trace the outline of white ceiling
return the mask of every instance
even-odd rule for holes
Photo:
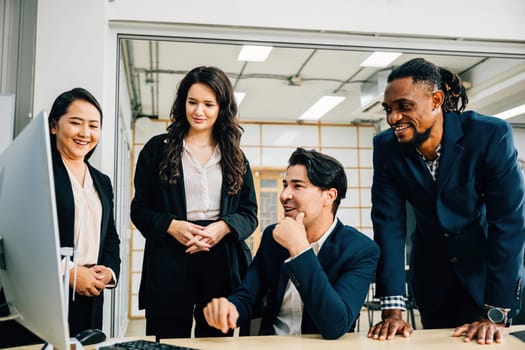
[[[371,51],[352,51],[348,49],[335,50],[308,48],[274,47],[266,62],[242,62],[237,60],[241,45],[227,44],[137,40],[125,39],[122,48],[123,65],[126,73],[128,92],[138,114],[168,118],[178,83],[189,70],[200,65],[214,65],[225,71],[231,79],[236,91],[246,92],[246,96],[238,108],[241,121],[296,122],[299,116],[323,95],[331,93],[343,94],[346,99],[321,119],[320,123],[351,123],[384,120],[380,104],[384,87],[384,78],[377,77],[387,74],[390,68],[382,69],[360,67],[360,63],[370,55]],[[409,53],[401,55],[392,65],[397,66],[415,57],[423,57],[439,65],[459,73],[469,87],[468,93],[471,101],[467,108],[491,115],[525,103],[525,60],[475,56],[441,55]],[[362,107],[361,99],[365,91],[377,91],[368,95],[373,101]],[[525,115],[508,120],[514,123],[525,122]],[[295,85],[291,83],[291,77],[297,77]]]

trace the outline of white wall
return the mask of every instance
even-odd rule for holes
[[[107,39],[106,1],[100,0],[87,1],[77,0],[38,0],[38,6],[35,59],[34,97],[33,114],[43,110],[49,111],[54,100],[60,93],[75,87],[83,87],[90,91],[99,101],[102,105],[104,110],[104,116],[101,142],[93,158],[95,165],[99,166],[105,161],[103,168],[112,176],[113,161],[106,156],[113,157],[113,148],[106,152],[108,146],[113,144],[114,127],[113,114],[106,108],[111,102],[105,98],[105,74],[106,66],[105,50]]]
[[[359,32],[428,35],[460,37],[525,40],[525,27],[522,22],[525,17],[525,1],[521,0],[482,1],[476,0],[442,0],[432,3],[419,0],[272,0],[259,1],[247,0],[198,1],[176,0],[116,0],[108,4],[108,17],[112,19],[206,24],[302,29]]]
[[[176,0],[116,0],[112,2],[105,0],[39,0],[38,7],[35,66],[34,113],[43,109],[49,111],[53,99],[61,92],[76,86],[82,86],[91,91],[101,102],[105,117],[101,142],[94,157],[93,162],[112,177],[113,171],[115,124],[112,117],[115,113],[116,79],[117,33],[148,32],[143,29],[134,29],[132,24],[120,22],[120,27],[108,25],[110,21],[138,21],[172,23],[217,24],[235,26],[328,30],[340,32],[367,32],[371,33],[454,36],[487,39],[525,40],[525,28],[522,24],[525,13],[525,0],[501,0],[497,2],[470,0],[441,0],[434,10],[429,10],[425,2],[417,0],[327,0],[323,1],[277,0],[257,1],[235,0],[204,0],[196,2]]]

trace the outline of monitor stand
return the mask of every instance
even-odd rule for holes
[[[61,256],[65,257],[64,276],[64,300],[65,306],[64,308],[66,316],[66,320],[68,320],[69,310],[69,265],[71,257],[73,257],[74,251],[73,247],[61,247],[60,252]],[[82,350],[84,349],[82,345],[77,338],[70,336],[69,341],[70,349],[64,349],[67,350]],[[42,350],[54,350],[53,345],[49,344],[45,344]],[[75,278],[76,276],[76,270],[75,272]],[[73,267],[76,269],[76,266]]]
[[[80,342],[75,338],[70,338],[69,343],[70,348],[64,350],[84,350],[84,348]],[[40,349],[43,350],[56,350],[52,344],[47,343]]]

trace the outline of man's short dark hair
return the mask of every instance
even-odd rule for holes
[[[337,191],[337,196],[333,203],[332,212],[335,214],[339,206],[342,199],[345,198],[347,189],[347,179],[346,174],[342,165],[339,161],[332,157],[314,150],[306,150],[302,148],[297,148],[292,154],[289,159],[289,166],[300,165],[304,165],[306,168],[308,178],[312,184],[323,190],[327,190],[334,187]]]

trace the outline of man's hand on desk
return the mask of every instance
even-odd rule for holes
[[[478,322],[474,322],[470,324],[465,324],[456,328],[453,334],[454,338],[465,334],[464,342],[469,342],[472,340],[477,339],[478,344],[486,344],[501,343],[505,334],[505,328],[503,323],[499,324],[494,323],[488,320],[483,319]]]
[[[216,328],[220,330],[226,334],[229,330],[237,327],[237,321],[239,317],[239,314],[234,304],[225,298],[213,298],[204,309],[204,315],[209,325]]]
[[[396,334],[400,334],[404,337],[408,337],[414,332],[411,326],[403,320],[401,310],[397,309],[388,309],[382,311],[382,320],[371,328],[368,333],[368,337],[377,340],[390,340],[394,338]]]

